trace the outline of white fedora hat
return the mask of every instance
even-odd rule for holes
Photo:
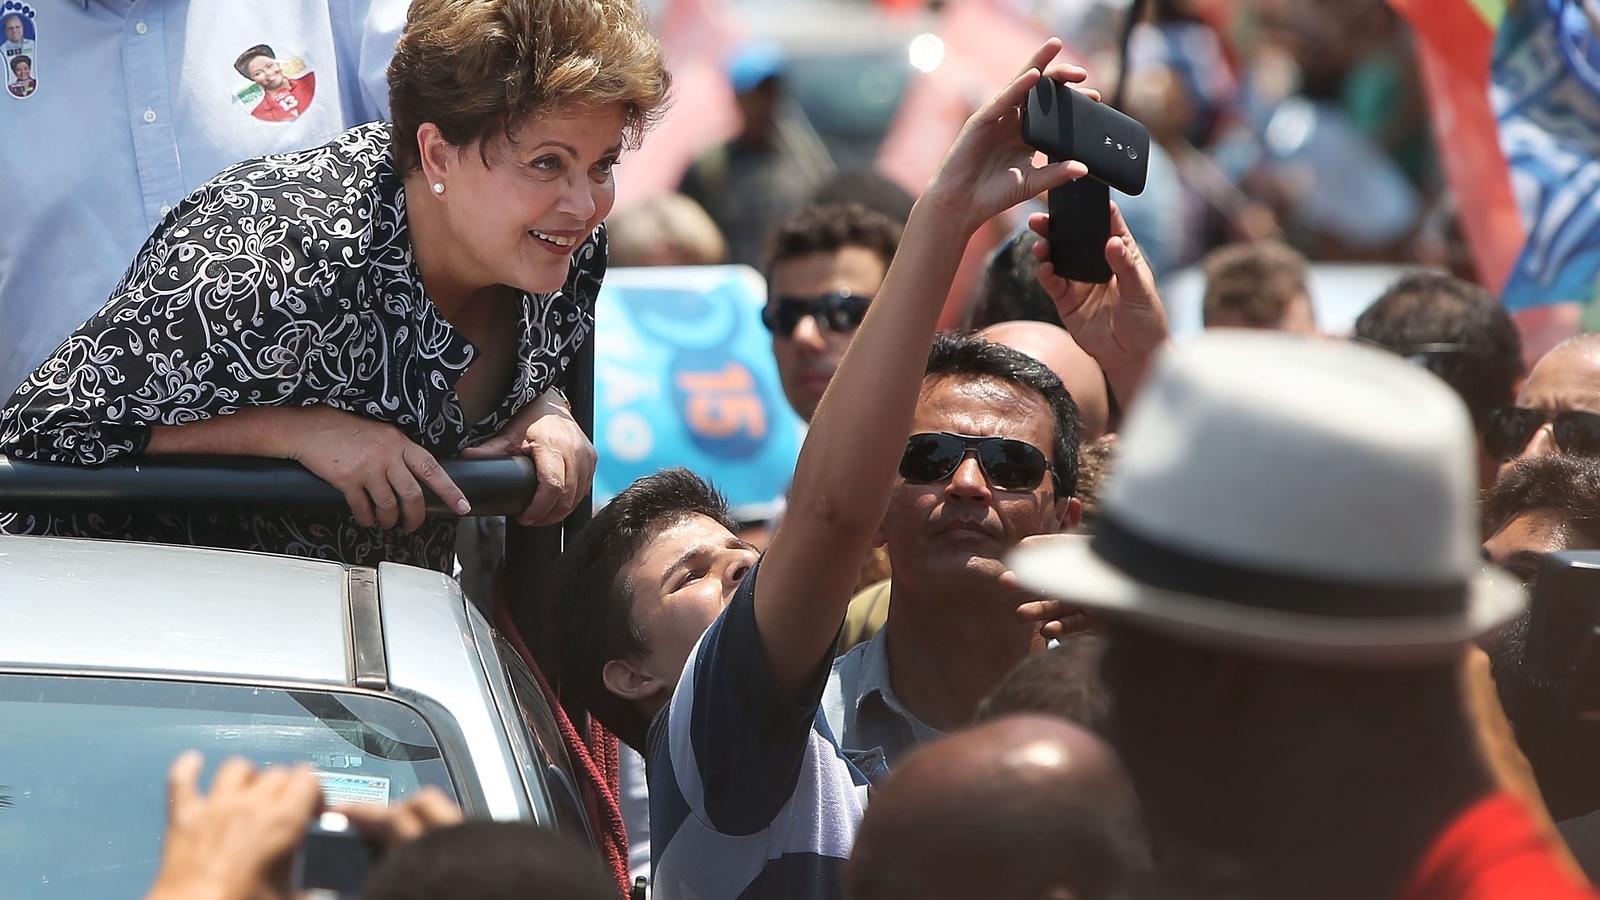
[[[1010,563],[1025,587],[1188,642],[1321,662],[1378,663],[1438,658],[1511,619],[1526,605],[1516,580],[1481,563],[1476,490],[1476,442],[1465,407],[1442,381],[1392,355],[1360,346],[1260,332],[1227,331],[1208,334],[1163,355],[1130,414],[1103,497],[1100,523],[1092,540],[1044,540],[1013,552]]]

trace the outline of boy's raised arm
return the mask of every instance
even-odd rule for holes
[[[755,616],[767,666],[779,689],[795,695],[813,678],[834,641],[872,535],[885,510],[911,424],[936,322],[968,240],[987,219],[1045,190],[1085,174],[1086,168],[1075,160],[1034,168],[1032,151],[1021,139],[1020,106],[1039,77],[1079,83],[1087,76],[1083,69],[1054,61],[1062,44],[1053,38],[1036,52],[1024,72],[969,119],[913,211],[882,287],[844,357],[816,413],[798,461],[787,513],[757,573]]]

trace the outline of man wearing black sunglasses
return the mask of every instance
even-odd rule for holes
[[[883,630],[839,659],[823,700],[824,715],[846,751],[880,750],[891,767],[917,744],[970,722],[979,703],[1021,659],[1045,646],[1037,629],[1017,619],[1018,594],[1008,586],[1003,555],[1027,537],[1060,532],[1078,525],[1081,508],[1075,494],[1078,463],[1079,412],[1057,376],[1042,363],[1017,350],[970,336],[941,335],[935,340],[896,483],[876,539],[894,560],[887,620]]]
[[[1538,361],[1520,390],[1513,406],[1494,409],[1485,425],[1485,444],[1491,454],[1507,465],[1519,458],[1562,453],[1600,456],[1600,335],[1588,334],[1569,339],[1556,347]]]
[[[762,320],[772,335],[774,356],[787,399],[800,417],[809,423],[872,298],[877,294],[900,241],[900,226],[886,216],[853,202],[805,206],[782,222],[771,240],[767,263],[768,301]]]

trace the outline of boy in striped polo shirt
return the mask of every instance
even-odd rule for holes
[[[1020,135],[1019,106],[1041,73],[1061,81],[1083,81],[1083,69],[1051,64],[1061,45],[1052,38],[1013,83],[971,117],[910,217],[894,262],[812,422],[798,463],[787,514],[764,556],[734,535],[721,501],[704,482],[678,469],[636,481],[595,518],[566,553],[561,574],[564,691],[647,757],[656,897],[661,899],[828,898],[842,895],[842,870],[861,817],[869,780],[883,771],[882,758],[853,758],[843,750],[819,710],[839,627],[907,449],[933,332],[963,249],[976,229],[999,212],[1086,171],[1077,161],[1035,168]]]

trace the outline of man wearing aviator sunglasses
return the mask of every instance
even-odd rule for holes
[[[1572,338],[1553,349],[1538,361],[1517,395],[1514,406],[1494,410],[1486,422],[1485,443],[1490,452],[1507,465],[1517,459],[1558,453],[1579,454],[1600,454],[1600,335],[1588,334]]]
[[[887,547],[894,563],[886,623],[881,631],[840,658],[823,698],[823,713],[846,751],[880,749],[891,767],[918,743],[971,721],[978,703],[1012,667],[1044,644],[1037,627],[1017,619],[1018,596],[1007,584],[1004,554],[1028,537],[1059,532],[1079,525],[1081,505],[1075,497],[1078,463],[1078,412],[1058,377],[1042,363],[1014,349],[969,336],[941,335],[934,342],[895,484],[874,543]]]
[[[766,266],[769,298],[762,320],[772,335],[774,356],[787,399],[800,417],[809,423],[874,295],[878,292],[899,243],[900,227],[886,216],[854,203],[813,205],[798,210],[781,224],[772,239]]]

